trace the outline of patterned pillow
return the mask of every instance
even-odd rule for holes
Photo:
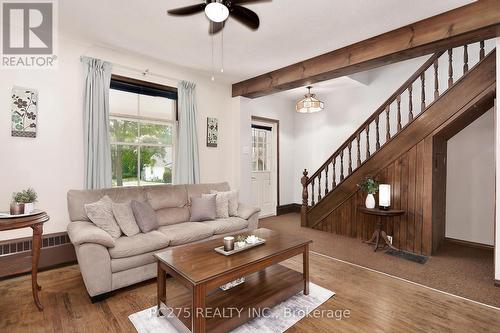
[[[99,201],[92,203],[84,205],[85,210],[88,217],[95,225],[107,232],[115,239],[120,237],[122,233],[120,228],[114,217],[112,206],[114,202],[106,195],[99,200]]]
[[[231,216],[238,216],[239,196],[238,190],[234,190],[223,192],[219,192],[215,190],[211,190],[210,193],[213,194],[217,194],[217,197],[221,196],[225,196],[227,198],[228,204],[228,215]],[[219,199],[222,200],[224,199]]]

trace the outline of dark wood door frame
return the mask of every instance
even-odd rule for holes
[[[432,138],[432,164],[433,162],[432,182],[432,254],[436,252],[446,239],[445,235],[446,213],[446,184],[447,168],[446,161],[448,140],[461,131],[489,110],[494,107],[494,95],[490,94],[483,99],[479,101],[466,111],[456,118],[446,124],[435,133]]]
[[[256,116],[251,116],[251,121],[258,121],[267,123],[276,124],[277,136],[277,151],[276,155],[277,163],[277,174],[276,178],[277,194],[277,203],[276,201],[277,210],[280,205],[280,124],[279,120],[271,118]]]

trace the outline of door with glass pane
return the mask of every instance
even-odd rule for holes
[[[277,195],[277,178],[276,172],[277,167],[276,163],[277,145],[277,135],[274,123],[265,123],[253,121],[252,126],[252,192],[253,204],[261,209],[260,217],[263,217],[276,215]]]

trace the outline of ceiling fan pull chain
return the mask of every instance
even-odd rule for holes
[[[211,81],[215,81],[215,75],[214,58],[214,36],[212,33],[211,38],[211,52],[212,70],[212,74]],[[214,24],[211,20],[210,24],[212,25],[212,30]]]
[[[222,74],[224,71],[224,30],[222,30],[221,33],[221,70],[220,70]]]

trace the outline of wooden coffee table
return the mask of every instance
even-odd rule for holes
[[[309,245],[312,241],[299,236],[288,235],[265,229],[257,229],[250,233],[267,240],[264,244],[227,257],[214,251],[214,248],[222,245],[222,238],[170,249],[156,254],[158,265],[158,314],[166,315],[179,331],[204,332],[225,332],[233,329],[262,313],[263,309],[269,308],[298,293],[302,290],[306,296],[309,292]],[[303,257],[303,272],[301,273],[278,264],[301,253]],[[244,283],[226,291],[222,291],[219,286],[241,277],[247,278]],[[173,277],[175,281],[169,281],[169,290],[167,291],[167,274]]]

